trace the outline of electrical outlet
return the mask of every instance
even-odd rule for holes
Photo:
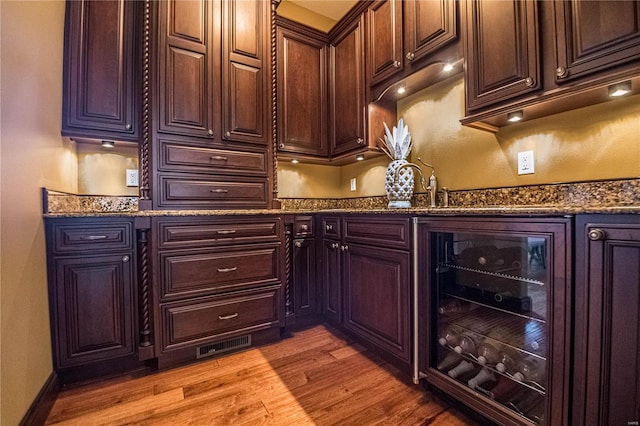
[[[138,170],[136,169],[126,169],[126,186],[129,187],[134,187],[138,186]]]
[[[535,170],[534,167],[534,150],[519,152],[518,155],[518,175],[527,174],[533,174]]]
[[[356,178],[351,178],[350,181],[350,190],[352,191],[356,191]]]

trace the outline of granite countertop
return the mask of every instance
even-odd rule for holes
[[[349,214],[399,214],[445,216],[460,215],[541,215],[553,216],[583,214],[640,214],[640,178],[604,181],[539,185],[520,187],[449,191],[449,207],[430,207],[426,194],[415,194],[413,200],[414,207],[403,209],[388,209],[386,196],[378,196],[342,199],[280,199],[282,209],[186,210],[138,210],[138,197],[97,196],[68,194],[43,188],[43,199],[44,217],[50,218],[69,217],[150,217],[173,216],[215,216],[332,213]]]

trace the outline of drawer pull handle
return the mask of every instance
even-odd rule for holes
[[[223,316],[221,315],[218,316],[219,320],[229,320],[235,318],[239,316],[239,313],[236,312],[236,313],[228,315]]]
[[[237,267],[232,267],[228,268],[218,268],[217,271],[221,273],[225,273],[232,272],[237,270]]]
[[[210,160],[221,161],[228,161],[228,158],[223,156],[215,155],[217,156],[212,156],[211,155]]]
[[[213,189],[209,191],[212,193],[228,193],[228,190],[224,189]]]
[[[231,234],[235,234],[236,232],[236,230],[219,230],[215,232],[218,234],[224,235]]]
[[[102,240],[106,239],[109,237],[106,235],[89,235],[87,236],[81,236],[80,239],[83,240],[87,241]]]

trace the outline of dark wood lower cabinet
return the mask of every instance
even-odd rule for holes
[[[296,317],[308,315],[317,313],[317,301],[316,270],[316,248],[315,239],[311,238],[293,239],[293,281],[295,284],[293,288],[293,307]]]
[[[339,325],[342,321],[342,296],[341,259],[340,242],[330,239],[324,239],[322,243],[322,267],[323,299],[323,313],[326,319]]]
[[[410,283],[410,252],[351,244],[344,251],[343,276],[345,284],[344,315],[344,327],[407,363],[411,362],[410,334],[411,330],[409,325],[410,313],[409,287]]]
[[[66,218],[46,220],[47,234],[49,280],[49,297],[54,368],[63,384],[109,374],[114,374],[141,366],[138,360],[137,345],[137,304],[133,220],[121,219],[106,219]]]
[[[573,392],[573,424],[608,425],[631,425],[640,422],[640,301],[640,216],[585,216],[578,216],[576,230],[576,305]]]

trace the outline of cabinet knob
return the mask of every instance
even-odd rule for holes
[[[334,228],[333,225],[329,224],[326,224],[326,231],[333,231]]]
[[[298,248],[302,247],[302,242],[298,241],[295,241],[294,244],[294,246]]]
[[[126,124],[125,127],[126,130],[130,130],[132,129],[132,125],[130,124]]]
[[[348,245],[344,245],[340,247],[341,251],[347,251],[348,249]]]
[[[211,129],[209,129],[207,133],[209,136],[213,136],[214,134],[213,130]]]
[[[231,135],[230,131],[226,131],[225,136],[225,137],[230,138],[231,136]]]
[[[122,257],[122,262],[125,263],[129,262],[130,258],[130,257],[126,255]]]
[[[285,148],[285,144],[284,143],[280,143],[279,146],[280,149],[284,149]]]
[[[524,81],[527,87],[533,87],[535,84],[535,80],[533,78],[529,77],[524,80]]]
[[[308,231],[308,227],[309,228],[307,224],[302,224],[300,227],[301,230],[304,231]]]
[[[565,67],[561,66],[556,69],[556,76],[559,78],[564,78],[568,76],[568,71]]]
[[[402,67],[401,66],[401,63],[398,61],[394,61],[393,63],[393,67],[398,68]]]
[[[596,241],[604,239],[606,235],[604,231],[600,229],[593,229],[588,232],[588,238],[593,241]]]
[[[364,144],[364,139],[362,137],[358,137],[357,139],[357,143],[360,145]]]
[[[340,246],[339,245],[338,243],[332,243],[331,246],[331,248],[336,249]]]
[[[406,58],[410,61],[413,61],[415,57],[415,54],[413,52],[409,52],[405,54]]]

